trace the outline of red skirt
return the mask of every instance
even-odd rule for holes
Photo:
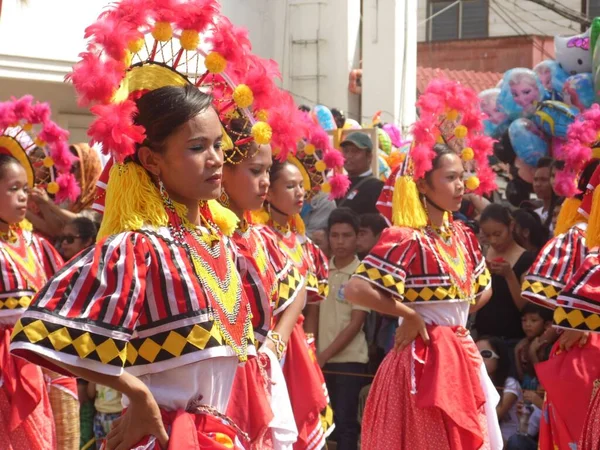
[[[53,415],[41,368],[9,353],[10,338],[13,328],[0,327],[0,450],[53,450],[57,447]]]
[[[324,445],[325,435],[321,421],[320,413],[328,406],[324,391],[324,378],[316,362],[316,355],[310,349],[302,325],[302,316],[294,327],[288,342],[283,369],[284,376],[287,384],[291,403],[298,432],[298,439],[294,446],[294,450],[317,449]]]
[[[588,410],[587,416],[584,425],[581,439],[577,448],[580,450],[600,450],[600,379],[596,383],[596,391]]]
[[[555,343],[548,361],[537,364],[535,368],[540,382],[546,391],[546,399],[544,403],[542,419],[540,424],[539,445],[539,450],[547,450],[575,448],[581,436],[592,394],[594,381],[600,378],[600,335],[591,333],[587,343],[583,348],[576,347],[566,352],[560,352],[559,347],[559,341]]]
[[[265,450],[273,448],[269,431],[269,426],[274,416],[270,404],[270,393],[268,385],[270,381],[268,377],[270,362],[268,356],[260,352],[257,357],[249,360],[242,366],[238,366],[228,406],[227,414],[250,438],[251,448]]]
[[[175,411],[167,411],[161,410],[163,421],[169,435],[168,450],[246,450],[243,445],[235,428],[227,423],[222,419],[208,413],[192,413],[181,410]],[[148,436],[131,448],[137,450],[162,450],[155,436]],[[104,443],[102,449],[106,448]]]
[[[485,411],[485,397],[481,387],[479,374],[481,359],[474,343],[467,335],[457,336],[453,328],[437,326],[433,327],[427,326],[431,342],[427,348],[420,337],[401,352],[391,351],[380,366],[369,394],[363,418],[361,448],[365,450],[393,449],[398,450],[472,450],[490,448]]]

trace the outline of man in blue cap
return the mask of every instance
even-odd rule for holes
[[[368,135],[360,131],[356,131],[348,135],[340,145],[345,159],[344,167],[349,177],[351,184],[349,189],[345,197],[337,201],[338,206],[343,206],[348,207],[360,215],[370,213],[378,213],[376,203],[383,187],[384,183],[373,175],[371,168],[372,161],[375,156],[374,154],[373,143]]]

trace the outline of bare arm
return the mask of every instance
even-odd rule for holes
[[[305,319],[304,323],[304,327],[305,333],[309,333],[317,336],[318,331],[319,319],[319,304],[307,304],[307,305],[304,311]]]
[[[155,435],[162,448],[166,448],[169,439],[163,423],[159,407],[149,389],[141,380],[125,371],[120,376],[113,376],[100,373],[52,359],[44,357],[45,359],[71,373],[90,382],[104,385],[124,394],[129,398],[130,404],[125,414],[113,424],[113,428],[107,437],[107,450],[131,448],[143,438],[149,435]]]
[[[521,292],[522,294],[521,288],[524,276],[520,280],[512,270],[511,270],[509,275],[506,279],[511,295],[513,301],[519,310],[522,310],[525,306],[527,304],[528,300],[522,297]]]
[[[501,400],[499,404],[496,408],[498,419],[502,419],[510,410],[515,403],[517,402],[518,398],[514,393],[504,392],[502,396]]]
[[[292,303],[282,312],[278,322],[273,330],[280,334],[283,341],[287,343],[295,325],[301,313],[305,301],[306,293],[305,288],[302,288]],[[268,338],[265,342],[271,342]],[[272,350],[274,350],[273,346]]]
[[[475,304],[471,305],[469,309],[469,313],[473,313],[478,311],[484,307],[489,301],[491,298],[493,293],[492,288],[489,288],[481,293],[480,295],[476,297],[476,301]]]
[[[346,348],[362,329],[367,316],[367,312],[362,310],[353,310],[351,313],[350,323],[339,333],[333,341],[318,357],[319,363],[321,367],[329,360]]]
[[[401,350],[412,342],[419,334],[427,346],[429,343],[429,338],[425,323],[423,319],[417,312],[396,300],[389,294],[381,290],[376,288],[373,284],[359,278],[353,277],[345,288],[345,297],[350,302],[390,316],[403,318],[402,323],[398,329],[396,336],[397,348]]]

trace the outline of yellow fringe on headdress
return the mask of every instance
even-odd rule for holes
[[[581,200],[574,198],[566,198],[564,201],[560,209],[554,232],[554,236],[557,236],[566,232],[574,226],[575,224],[583,222],[583,223],[588,222],[586,218],[577,211],[581,204]]]
[[[249,215],[250,217],[250,223],[260,225],[268,224],[271,218],[269,212],[264,208],[259,209],[261,210],[251,211]],[[288,224],[292,230],[296,232],[301,235],[305,235],[306,231],[306,227],[304,222],[299,213],[289,218]]]
[[[33,225],[27,219],[23,219],[18,225],[20,229],[27,231],[33,231]]]
[[[297,232],[299,234],[303,236],[305,235],[306,231],[305,223],[304,222],[299,213],[290,218],[290,224],[291,228]]]
[[[395,182],[392,203],[392,221],[393,225],[403,227],[408,227],[417,229],[425,227],[428,222],[427,214],[420,199],[417,187],[415,182],[411,176],[398,176]]]
[[[588,222],[588,226],[586,232],[586,246],[590,249],[595,247],[600,246],[600,188],[596,188],[594,191],[592,205],[590,214]]]
[[[156,228],[168,226],[169,220],[164,204],[159,191],[144,168],[133,162],[128,162],[124,164],[116,164],[110,169],[109,179],[106,190],[105,209],[100,229],[98,235],[98,240],[110,235],[116,234],[126,231],[140,230],[144,225]],[[225,235],[231,235],[235,229],[237,219],[234,213],[227,211],[215,201],[208,201],[209,207],[215,223]],[[186,217],[187,207],[173,201],[177,214],[181,217]]]
[[[235,213],[221,205],[218,201],[214,200],[209,200],[207,203],[209,207],[214,223],[218,226],[222,233],[227,236],[232,236],[236,229],[239,219]]]

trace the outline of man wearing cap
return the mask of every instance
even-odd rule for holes
[[[351,184],[349,189],[345,197],[337,201],[338,205],[348,207],[360,215],[370,213],[379,213],[376,207],[377,200],[382,190],[384,183],[373,175],[371,168],[373,153],[373,144],[370,138],[367,134],[358,131],[350,134],[347,137],[340,145],[345,159],[344,167],[349,177]]]

